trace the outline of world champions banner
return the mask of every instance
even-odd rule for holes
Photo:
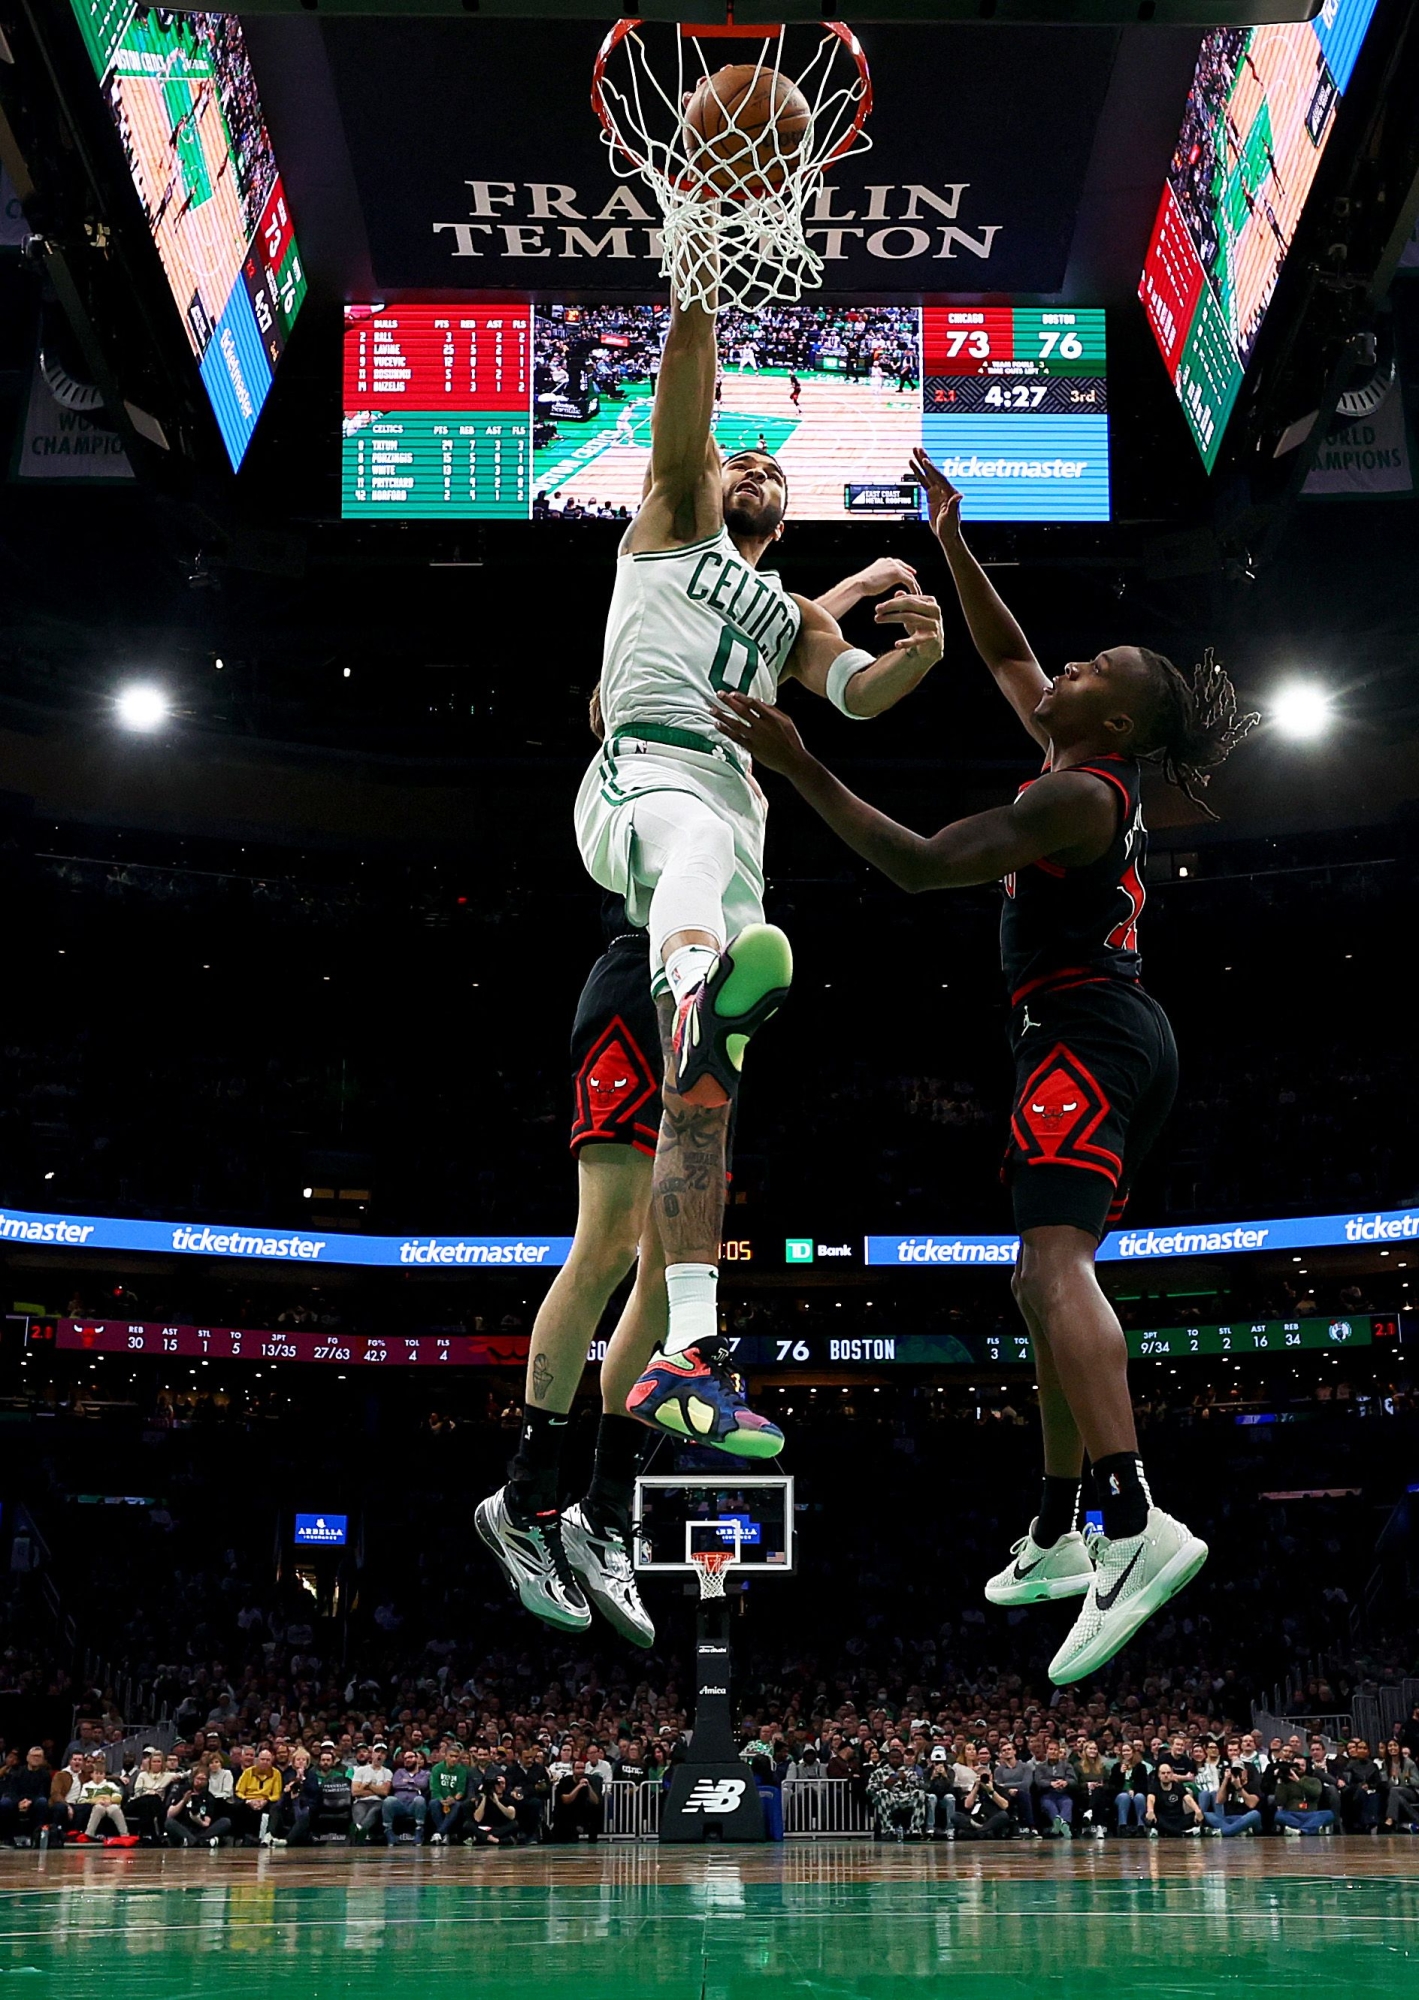
[[[367,229],[375,277],[384,288],[597,297],[663,297],[657,210],[645,183],[616,175],[589,100],[590,72],[605,27],[573,22],[346,20],[326,24],[326,44]],[[806,238],[825,260],[823,291],[829,298],[1056,292],[1060,288],[1116,44],[1113,30],[881,26],[862,35],[873,77],[872,149],[835,167],[806,217]],[[756,58],[757,42],[706,42],[712,65]],[[813,28],[793,30],[787,47],[812,55]],[[673,64],[670,30],[650,28],[661,39]]]

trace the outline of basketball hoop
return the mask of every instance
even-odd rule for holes
[[[872,144],[863,129],[873,99],[867,60],[853,31],[839,22],[808,23],[794,29],[796,47],[811,41],[795,69],[785,55],[789,30],[778,26],[739,28],[666,27],[677,47],[672,84],[668,52],[661,52],[666,81],[657,74],[645,22],[627,19],[614,26],[596,57],[591,97],[616,174],[639,177],[652,189],[663,216],[661,268],[680,307],[792,303],[822,280],[823,259],[807,242],[803,223],[808,205],[821,189],[829,165]],[[727,103],[712,81],[726,37],[758,43],[757,55],[741,67],[752,74],[752,85]],[[691,99],[711,110],[716,132],[711,141],[693,129],[685,113]],[[780,116],[797,129],[780,132]]]
[[[736,1561],[736,1552],[732,1547],[719,1550],[693,1551],[688,1559],[695,1564],[699,1572],[700,1599],[724,1598],[727,1568]]]

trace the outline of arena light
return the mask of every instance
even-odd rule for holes
[[[1324,734],[1333,719],[1333,714],[1329,692],[1318,684],[1311,682],[1292,682],[1279,689],[1271,704],[1271,719],[1281,733],[1295,740],[1312,740]]]
[[[115,700],[115,708],[118,720],[125,727],[135,731],[148,732],[158,729],[168,718],[170,711],[169,697],[161,687],[151,683],[130,683],[119,690]]]

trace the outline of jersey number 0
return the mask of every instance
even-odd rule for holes
[[[758,645],[726,623],[722,630],[710,673],[710,685],[715,690],[727,689],[732,692],[747,693],[761,664],[761,654]]]

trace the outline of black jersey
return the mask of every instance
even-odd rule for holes
[[[1005,878],[1001,926],[1002,963],[1013,1004],[1032,993],[1098,977],[1137,982],[1141,973],[1137,925],[1145,900],[1143,872],[1147,841],[1141,806],[1139,767],[1133,758],[1107,754],[1069,769],[1094,775],[1117,793],[1119,809],[1114,838],[1105,854],[1093,863],[1069,868],[1045,858]]]

